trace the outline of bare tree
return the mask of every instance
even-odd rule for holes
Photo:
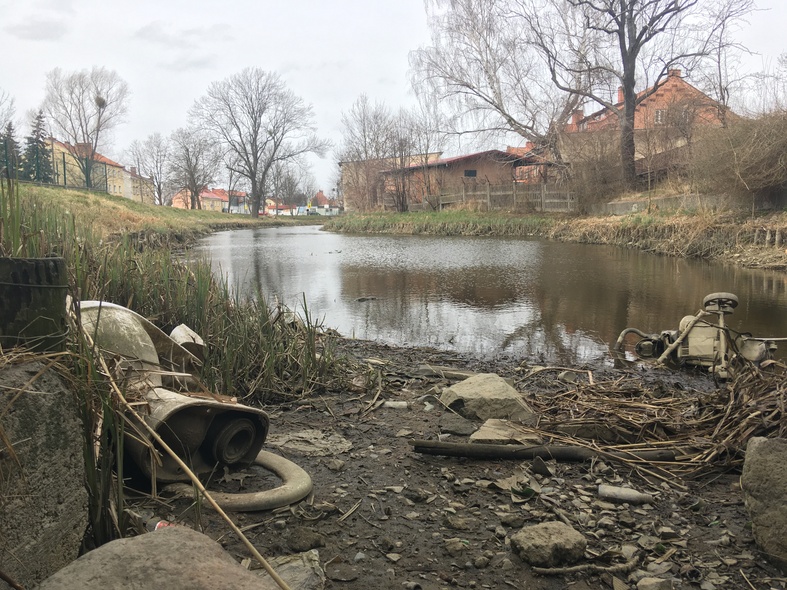
[[[387,173],[388,180],[386,191],[392,201],[394,208],[397,212],[406,212],[409,208],[409,203],[414,187],[414,172],[412,168],[413,160],[417,159],[415,143],[415,135],[416,123],[412,112],[402,109],[394,120],[388,139],[388,149],[389,155],[387,159],[390,163],[391,168]]]
[[[774,109],[755,118],[739,118],[731,120],[726,128],[714,128],[702,130],[703,142],[698,142],[692,160],[694,175],[701,188],[709,192],[739,195],[751,200],[753,214],[757,198],[783,195],[787,182],[787,110]]]
[[[746,111],[758,116],[779,111],[787,111],[787,51],[778,56],[775,62],[769,61],[763,71],[758,72],[751,77],[752,86],[749,90]]]
[[[409,116],[411,140],[414,154],[411,164],[420,167],[418,191],[424,202],[428,202],[429,197],[437,195],[441,189],[429,169],[429,163],[440,155],[441,151],[438,146],[442,145],[445,140],[445,133],[441,131],[443,116],[436,103],[428,100],[419,100],[419,104],[411,110]],[[436,207],[436,203],[431,203],[432,207]]]
[[[634,120],[636,107],[666,81],[671,69],[679,67],[688,73],[710,54],[723,27],[746,15],[751,6],[750,0],[724,0],[727,10],[709,10],[718,6],[718,0],[516,0],[511,14],[512,18],[522,18],[530,43],[538,50],[547,66],[553,85],[572,96],[580,95],[600,104],[616,114],[620,133],[620,150],[623,179],[627,186],[633,186],[636,180],[635,159]],[[581,43],[577,42],[577,26],[582,26],[591,36]],[[619,106],[614,86],[616,81],[621,89],[623,104]],[[643,82],[651,90],[637,93],[636,85]]]
[[[154,205],[164,205],[167,176],[170,163],[170,140],[157,132],[149,135],[144,141],[134,140],[128,150],[128,155],[141,175],[152,180],[154,188]]]
[[[714,12],[713,20],[720,23],[710,40],[707,59],[702,61],[697,70],[696,77],[708,95],[714,98],[717,104],[719,118],[724,127],[727,123],[727,114],[736,93],[741,94],[749,76],[740,74],[739,67],[742,55],[751,53],[748,49],[736,41],[734,35],[741,27],[744,17],[754,10],[754,0],[725,0],[707,7]]]
[[[0,88],[0,128],[4,129],[9,122],[13,119],[15,112],[15,107],[14,100],[7,92]]]
[[[276,163],[289,161],[307,153],[323,154],[328,144],[314,136],[312,108],[288,89],[277,74],[264,71],[258,68],[247,68],[242,71],[222,81],[211,84],[206,95],[198,100],[192,108],[191,115],[194,121],[198,121],[215,135],[226,151],[234,155],[235,171],[248,179],[251,188],[252,216],[258,217],[269,173]]]
[[[127,111],[128,87],[126,83],[116,72],[100,67],[93,67],[93,69],[64,74],[58,67],[47,74],[44,108],[55,131],[74,146],[75,151],[74,155],[83,174],[87,189],[93,186],[92,171],[96,152],[106,139],[107,133],[122,121]]]
[[[278,163],[272,170],[271,177],[272,195],[277,204],[282,203],[291,207],[305,205],[310,197],[316,193],[313,176],[301,165],[295,162]]]
[[[168,181],[174,190],[187,192],[191,209],[201,209],[201,203],[199,199],[200,192],[210,184],[214,182],[219,173],[222,163],[222,154],[213,141],[201,130],[194,128],[180,128],[173,133],[170,139],[171,145],[171,155],[168,176]]]
[[[367,95],[362,94],[355,102],[349,111],[342,114],[342,144],[339,154],[341,173],[341,189],[347,205],[363,211],[374,209],[382,205],[382,188],[380,184],[380,173],[392,166],[385,160],[390,156],[389,141],[393,123],[393,118],[388,108],[382,103],[371,103]]]
[[[557,161],[561,161],[558,140],[561,123],[577,108],[581,98],[580,94],[570,93],[556,97],[547,69],[538,52],[525,35],[522,18],[512,14],[512,0],[425,0],[430,13],[432,45],[412,52],[410,58],[413,87],[419,95],[427,91],[435,102],[445,103],[454,112],[454,120],[446,129],[455,134],[488,132],[494,134],[513,132],[539,146],[549,148]],[[577,25],[574,44],[582,48],[585,34],[583,27]],[[583,80],[575,80],[574,85],[581,89]]]
[[[228,206],[228,212],[231,213],[235,210],[245,213],[248,209],[245,198],[242,199],[240,193],[247,183],[247,179],[236,172],[238,166],[232,154],[225,154],[225,158],[224,165],[226,169],[227,176]]]

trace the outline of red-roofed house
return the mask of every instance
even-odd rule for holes
[[[74,145],[49,138],[49,144],[52,154],[55,183],[65,187],[82,188],[87,186],[83,170],[77,160],[83,161],[89,152],[88,146],[81,144]],[[91,167],[91,178],[90,187],[99,190],[104,190],[113,195],[124,197],[123,166],[99,153],[95,153]]]
[[[640,130],[690,124],[721,126],[726,111],[724,107],[684,80],[679,69],[669,70],[668,78],[654,91],[651,87],[639,93],[637,97],[650,94],[639,103],[635,112],[634,129]],[[566,133],[617,128],[619,119],[617,113],[605,108],[585,116],[581,111],[576,111],[564,129]],[[623,108],[623,90],[618,88],[618,101],[615,106],[616,111]]]
[[[141,176],[133,166],[129,171],[122,165],[97,152],[93,156],[90,171],[91,180],[90,187],[95,190],[103,190],[113,195],[152,204],[154,191],[152,180]],[[78,161],[84,161],[90,150],[88,146],[83,144],[74,145],[49,138],[49,146],[52,155],[54,183],[65,187],[80,188],[86,188],[84,170]]]
[[[324,194],[322,190],[319,190],[315,195],[312,200],[312,206],[323,207],[330,206],[331,204],[329,199]]]
[[[222,188],[212,188],[205,187],[199,194],[198,199],[202,210],[223,212],[248,214],[249,212],[247,193],[240,191],[228,191]],[[190,196],[188,190],[181,190],[173,196],[172,205],[174,207],[184,209],[190,209]]]
[[[496,150],[488,150],[481,152],[453,157],[437,159],[426,164],[415,164],[406,168],[384,171],[386,207],[402,210],[402,200],[408,205],[423,203],[428,197],[443,193],[463,194],[467,192],[476,192],[490,186],[510,185],[519,178],[518,167],[534,165],[542,160],[535,160],[535,155],[529,152],[521,155],[515,152]],[[426,194],[428,186],[431,194]]]
[[[727,117],[734,116],[725,107],[690,84],[683,78],[679,69],[673,69],[657,88],[651,87],[638,93],[638,97],[644,97],[636,107],[634,120],[635,152],[638,174],[655,172],[654,167],[665,168],[676,162],[685,161],[686,157],[682,152],[692,141],[694,132],[700,126],[721,126]],[[621,87],[613,109],[604,108],[587,115],[580,111],[576,111],[564,128],[561,149],[564,157],[568,162],[578,161],[586,157],[589,151],[599,152],[599,138],[607,149],[615,150],[618,143],[619,113],[624,107]]]

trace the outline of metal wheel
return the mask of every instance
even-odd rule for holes
[[[722,292],[718,292],[707,295],[703,300],[703,308],[707,311],[713,311],[727,313],[732,313],[732,310],[737,307],[739,302],[737,296],[731,293]]]

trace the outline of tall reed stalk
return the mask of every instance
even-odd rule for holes
[[[39,200],[31,193],[21,199],[18,184],[7,181],[0,192],[0,248],[2,255],[29,256],[55,255],[64,257],[69,275],[69,292],[74,300],[99,299],[129,307],[168,332],[182,322],[198,332],[208,345],[201,377],[206,386],[215,392],[237,397],[250,404],[265,404],[307,395],[326,387],[337,373],[330,343],[312,321],[304,304],[305,318],[294,322],[280,309],[272,308],[260,297],[243,300],[224,282],[215,278],[207,261],[181,262],[166,245],[152,249],[144,244],[167,244],[168,239],[139,240],[137,236],[106,242],[95,235],[88,219],[77,218],[50,201]],[[89,496],[90,544],[99,545],[124,534],[126,527],[122,480],[124,416],[81,330],[70,330],[67,370],[83,425],[86,484]]]

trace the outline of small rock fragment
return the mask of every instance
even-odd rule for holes
[[[466,547],[465,543],[462,539],[456,538],[445,539],[444,546],[448,553],[453,556],[456,556],[460,554],[465,551]]]
[[[646,577],[639,580],[637,584],[637,590],[672,590],[673,585],[671,580],[651,577]]]
[[[529,564],[542,567],[553,567],[565,564],[574,564],[583,557],[587,542],[584,536],[570,526],[560,522],[553,521],[525,527],[511,537],[511,542],[520,557]]]

